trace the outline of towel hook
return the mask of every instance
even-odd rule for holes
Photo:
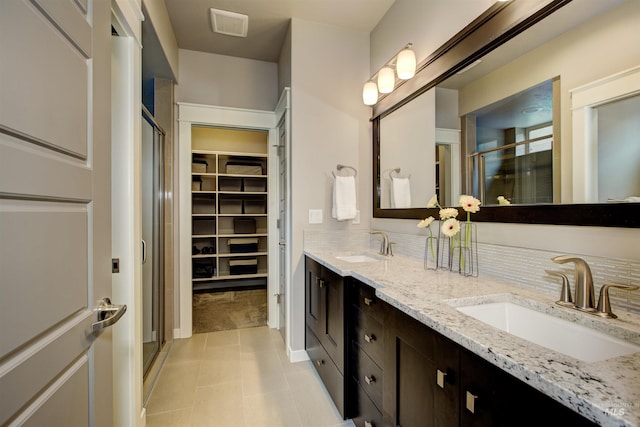
[[[392,178],[393,178],[393,175],[391,175],[395,172],[397,174],[396,177],[400,177],[401,168],[397,167],[399,168],[391,169],[389,172],[389,177]]]
[[[357,171],[354,167],[346,165],[338,164],[336,167],[337,170],[340,171],[345,168],[353,170],[354,174],[353,176],[356,177],[357,175]],[[332,171],[333,176],[336,177],[335,173]]]

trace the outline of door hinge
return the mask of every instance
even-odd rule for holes
[[[112,261],[112,273],[119,273],[119,258],[113,258]]]

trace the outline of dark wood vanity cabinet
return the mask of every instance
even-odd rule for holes
[[[350,369],[349,394],[352,398],[353,420],[357,427],[380,427],[384,425],[382,412],[383,404],[384,382],[383,366],[385,342],[384,326],[387,309],[386,304],[376,298],[374,289],[356,280],[351,280],[348,285],[349,314],[348,334],[350,346]]]
[[[459,369],[460,351],[457,345],[416,320],[395,309],[389,311],[385,325],[384,386],[384,411],[385,425],[406,427],[421,426],[457,426],[459,422]]]
[[[563,425],[568,426],[591,426],[595,425],[575,412],[462,347],[420,322],[377,298],[373,288],[353,278],[344,278],[306,257],[306,315],[306,351],[341,415],[345,418],[351,417],[357,427],[426,427],[471,426],[478,427]]]
[[[306,289],[305,296],[306,350],[317,371],[340,413],[343,417],[347,416],[346,408],[345,359],[346,340],[345,329],[345,307],[346,293],[345,280],[339,275],[307,257],[305,261],[306,272],[305,283]]]

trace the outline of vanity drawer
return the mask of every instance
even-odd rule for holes
[[[384,427],[384,418],[382,413],[376,406],[366,393],[362,389],[358,384],[354,385],[354,389],[357,390],[354,394],[354,406],[356,409],[356,416],[354,416],[352,420],[357,427]]]
[[[352,320],[353,326],[353,335],[352,339],[359,345],[361,349],[365,352],[372,358],[374,362],[381,366],[383,361],[384,347],[384,330],[382,324],[372,317],[366,315],[357,308],[354,307]]]
[[[352,304],[360,309],[365,314],[375,319],[382,324],[384,324],[384,303],[375,296],[375,289],[356,280],[351,282],[351,300]]]
[[[382,368],[377,365],[355,342],[352,342],[352,347],[354,363],[353,378],[376,405],[378,407],[382,408],[383,378],[383,373]]]
[[[322,380],[324,385],[329,393],[340,414],[345,418],[345,384],[343,376],[311,329],[306,327],[306,351],[312,363]]]

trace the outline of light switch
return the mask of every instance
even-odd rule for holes
[[[309,224],[321,224],[323,221],[323,213],[322,209],[309,209]]]

